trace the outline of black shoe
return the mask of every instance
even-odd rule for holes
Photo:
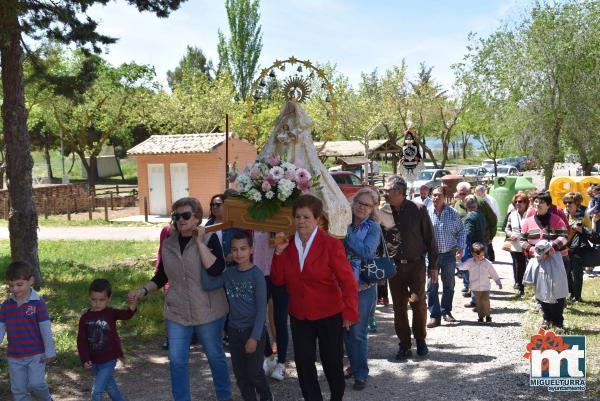
[[[425,340],[418,340],[416,341],[417,351],[417,355],[422,356],[424,356],[428,354],[428,348],[426,344]]]
[[[440,326],[441,326],[441,321],[442,320],[438,319],[431,318],[427,324],[427,328],[434,328]]]
[[[485,320],[487,324],[488,323],[491,323],[492,321],[492,320],[491,316],[486,316]]]
[[[165,339],[162,345],[162,347],[164,350],[168,350],[169,348],[169,341],[168,337],[165,337]]]
[[[513,289],[519,289],[519,285],[520,284],[516,283],[513,285]]]
[[[404,360],[412,356],[412,353],[410,349],[402,345],[400,345],[399,348],[399,350],[396,355],[396,360]]]
[[[460,291],[463,293],[470,293],[470,292],[469,288],[464,288]]]
[[[478,318],[477,322],[479,323],[483,323],[484,321],[485,320],[481,317],[479,318]]]
[[[469,292],[464,292],[463,291],[462,296],[466,298],[470,298],[471,297],[471,293]]]
[[[546,320],[544,320],[541,326],[544,330],[548,330],[550,326],[550,322]]]
[[[358,379],[355,379],[353,386],[353,390],[358,391],[364,390],[366,386],[366,381]]]
[[[457,321],[449,311],[448,313],[442,316],[443,320],[450,323],[457,322]]]

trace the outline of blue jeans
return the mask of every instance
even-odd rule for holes
[[[359,292],[358,300],[359,320],[356,324],[352,325],[348,331],[344,330],[344,339],[345,345],[353,375],[355,379],[366,380],[369,372],[368,363],[368,322],[370,313],[376,302],[377,292],[377,286],[374,285],[364,290]]]
[[[440,319],[442,315],[446,315],[452,311],[452,305],[455,283],[454,273],[456,266],[455,251],[446,252],[438,254],[437,266],[443,287],[443,292],[441,300],[441,308],[438,294],[440,277],[437,282],[433,283],[428,277],[427,286],[428,308],[430,313],[430,317],[434,319]]]
[[[117,360],[115,359],[102,363],[93,363],[92,366],[95,376],[95,380],[92,389],[92,401],[103,401],[105,391],[109,395],[111,400],[116,401],[126,401],[119,390],[116,382],[114,378],[114,372]]]
[[[193,331],[195,333],[207,357],[211,371],[216,394],[218,400],[228,400],[232,398],[230,377],[226,357],[223,349],[222,338],[225,320],[224,316],[212,322],[194,326],[184,326],[169,320],[166,321],[169,344],[169,362],[173,397],[175,401],[191,401],[189,377],[189,348]]]
[[[10,383],[14,401],[31,401],[31,394],[35,395],[39,401],[52,401],[48,386],[45,380],[45,374],[46,364],[41,361],[45,354],[38,354],[33,356],[20,358],[7,358]]]

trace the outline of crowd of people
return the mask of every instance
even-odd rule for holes
[[[427,330],[457,320],[452,314],[456,272],[462,276],[466,308],[476,308],[478,323],[491,324],[490,278],[502,289],[502,283],[493,266],[494,250],[492,244],[500,214],[497,203],[482,186],[473,191],[469,182],[460,182],[451,198],[446,187],[420,188],[418,199],[408,199],[408,184],[401,176],[390,176],[383,187],[384,203],[376,190],[363,188],[351,199],[352,221],[343,240],[335,239],[319,227],[324,207],[320,199],[308,193],[295,199],[292,210],[297,232],[292,236],[231,228],[209,233],[201,224],[204,213],[199,200],[187,196],[172,204],[172,224],[162,232],[155,274],[143,287],[128,292],[128,309],[111,309],[112,284],[104,279],[94,280],[89,289],[90,308],[80,319],[77,347],[82,365],[95,373],[91,400],[101,400],[106,392],[112,400],[124,400],[113,375],[117,359],[123,356],[115,321],[133,318],[139,301],[168,284],[168,291],[164,291],[164,311],[172,395],[176,401],[191,401],[189,361],[192,336],[201,344],[209,364],[217,400],[232,400],[232,387],[225,349],[229,349],[234,376],[244,401],[269,401],[274,399],[267,377],[285,380],[289,329],[291,333],[295,365],[302,394],[306,401],[321,401],[323,397],[316,372],[317,350],[333,401],[343,400],[346,379],[353,379],[352,389],[359,392],[367,386],[369,375],[369,328],[373,329],[375,304],[388,302],[388,285],[393,305],[395,334],[398,338],[397,361],[411,357],[414,337],[417,357],[428,355]],[[506,236],[504,250],[511,253],[516,296],[524,296],[524,285],[532,285],[543,314],[543,327],[563,328],[563,312],[566,302],[581,302],[585,254],[597,243],[600,213],[600,185],[590,189],[592,201],[587,209],[582,206],[582,194],[568,192],[563,198],[564,210],[554,205],[549,192],[518,193],[513,197],[502,226]],[[0,307],[0,340],[8,333],[8,355],[11,390],[15,400],[27,400],[32,392],[39,400],[52,400],[44,378],[44,365],[56,358],[47,309],[43,299],[32,289],[33,269],[24,262],[13,262],[5,273],[11,295]],[[387,282],[367,280],[363,272],[367,263],[382,255],[384,247],[396,266],[396,272]],[[222,223],[226,193],[211,197],[209,225]],[[350,364],[344,368],[344,352]],[[409,322],[408,305],[413,313]]]

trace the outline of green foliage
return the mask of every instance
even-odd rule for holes
[[[233,78],[236,90],[236,99],[245,100],[248,96],[251,85],[258,68],[258,61],[262,48],[262,35],[260,23],[259,0],[226,0],[225,5],[227,12],[230,38],[226,39],[224,34],[219,30],[219,38],[218,47],[219,61],[218,72],[228,72]]]
[[[233,101],[234,93],[233,85],[230,76],[225,73],[220,74],[214,79],[210,79],[208,74],[188,74],[187,70],[183,70],[182,85],[177,85],[171,93],[161,90],[156,93],[149,91],[144,92],[140,97],[140,103],[135,111],[139,113],[137,117],[138,121],[148,127],[151,132],[163,134],[185,134],[196,133],[225,132],[225,114],[229,113],[233,120],[239,120],[242,112],[243,105]]]
[[[206,59],[206,57],[201,49],[193,46],[187,46],[187,47],[185,56],[181,59],[178,66],[172,71],[167,71],[167,80],[169,87],[173,90],[180,85],[185,85],[187,79],[193,78],[207,74],[209,74],[213,70],[212,61]]]
[[[530,150],[542,163],[547,186],[552,175],[555,162],[562,160],[562,151],[568,143],[580,152],[580,158],[591,165],[600,159],[600,141],[595,131],[598,112],[598,78],[600,71],[598,60],[600,21],[597,1],[582,2],[572,0],[558,3],[536,3],[526,17],[512,25],[507,24],[485,39],[473,39],[465,62],[471,69],[475,86],[486,112],[488,125],[501,124],[496,134],[507,137],[506,143],[514,142],[517,148]]]

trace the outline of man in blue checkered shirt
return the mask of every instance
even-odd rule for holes
[[[427,208],[433,227],[438,249],[437,265],[443,286],[441,305],[438,294],[439,286],[439,280],[428,279],[427,287],[428,307],[430,314],[430,321],[426,324],[428,328],[440,326],[442,317],[446,322],[457,322],[451,313],[454,292],[456,260],[461,258],[466,240],[466,232],[462,220],[456,210],[446,204],[447,192],[447,187],[439,186],[432,191],[432,204]]]

